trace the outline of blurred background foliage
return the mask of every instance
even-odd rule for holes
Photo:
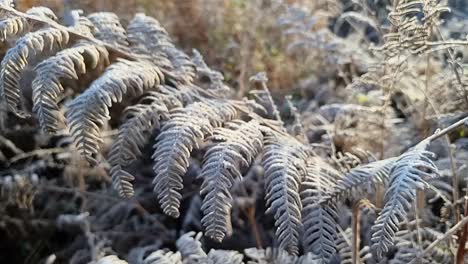
[[[142,12],[155,17],[161,22],[179,46],[190,52],[190,49],[197,49],[203,54],[207,63],[224,74],[226,80],[238,91],[238,95],[244,95],[247,90],[249,76],[257,72],[265,71],[269,79],[270,90],[278,91],[284,90],[284,94],[292,92],[300,79],[311,76],[316,69],[306,62],[304,56],[290,54],[286,48],[289,41],[278,24],[278,18],[285,10],[285,4],[298,4],[311,10],[320,10],[320,20],[314,25],[315,29],[329,26],[329,17],[335,16],[340,13],[342,9],[335,1],[319,0],[315,1],[297,0],[281,1],[239,0],[132,0],[125,1],[105,0],[20,0],[15,2],[19,10],[26,10],[31,7],[39,5],[49,7],[59,15],[71,9],[82,9],[87,14],[94,12],[105,11],[114,12],[122,18],[124,24],[130,20],[135,13]]]

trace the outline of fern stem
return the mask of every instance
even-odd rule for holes
[[[359,200],[354,203],[352,210],[352,262],[353,264],[357,264],[361,263],[359,255],[360,239],[360,213],[361,201]]]
[[[255,216],[255,210],[254,206],[247,208],[247,216],[249,220],[256,243],[256,247],[259,248],[263,248],[262,241],[258,228],[258,227]]]
[[[418,252],[421,252],[423,248],[422,245],[422,238],[420,222],[420,210],[418,210],[424,206],[419,206],[424,204],[424,192],[421,190],[417,190],[416,193],[416,198],[414,202],[415,212],[416,227],[417,237],[417,248]],[[422,264],[422,258],[419,256],[417,256],[417,262],[418,264]]]
[[[432,142],[441,137],[455,130],[464,124],[465,126],[468,121],[468,116],[454,123],[448,127],[444,129],[440,130],[438,130],[431,136],[425,139],[426,140],[430,142]]]
[[[466,243],[468,239],[468,224],[465,224],[460,232],[459,236],[458,251],[457,249],[456,259],[456,263],[459,264],[463,264],[464,262],[464,258],[466,251]],[[465,196],[464,209],[464,214],[465,218],[468,217],[468,197]]]

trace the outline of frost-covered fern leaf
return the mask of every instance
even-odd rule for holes
[[[112,64],[101,77],[94,81],[89,88],[70,103],[66,112],[66,117],[75,143],[80,154],[84,157],[92,164],[96,163],[95,157],[99,150],[99,146],[102,142],[100,135],[100,130],[106,121],[110,119],[109,110],[113,103],[121,102],[123,97],[130,98],[139,96],[149,89],[161,84],[164,79],[164,76],[158,67],[147,61],[130,61],[121,59],[116,63]]]
[[[8,109],[16,113],[20,101],[20,91],[19,82],[22,73],[27,66],[36,59],[39,54],[46,53],[50,53],[66,45],[69,40],[69,35],[67,31],[54,28],[47,28],[35,32],[29,33],[17,40],[14,47],[8,50],[0,65],[0,92],[7,104]]]
[[[82,42],[77,44],[73,47],[59,52],[55,55],[38,64],[35,69],[36,75],[32,82],[34,111],[41,127],[45,131],[51,133],[56,132],[62,119],[57,102],[64,90],[62,85],[62,81],[67,80],[78,80],[80,75],[84,74],[88,71],[92,70],[99,66],[105,66],[109,64],[109,58],[107,50],[102,46],[86,42]]]
[[[132,183],[134,176],[127,172],[122,167],[129,165],[133,161],[141,154],[141,147],[143,147],[152,130],[160,126],[159,119],[168,119],[168,110],[165,104],[152,103],[150,104],[140,104],[133,106],[127,107],[126,112],[126,119],[120,127],[117,137],[113,144],[109,153],[109,162],[111,166],[110,173],[112,178],[114,190],[117,190],[121,197],[129,198],[133,196],[134,192]]]
[[[201,233],[196,234],[195,232],[188,232],[180,237],[176,242],[176,245],[184,260],[184,264],[195,264],[210,263],[208,259],[207,255],[203,249],[200,241],[199,241],[203,234]]]
[[[177,85],[177,88],[167,85],[162,85],[158,87],[157,91],[149,91],[145,98],[154,102],[162,101],[168,108],[182,107],[186,105],[190,104],[201,98],[200,95],[195,87],[188,85]]]
[[[32,27],[26,18],[21,16],[16,16],[12,14],[5,14],[6,17],[0,21],[0,42],[4,42],[13,38],[22,36],[24,34],[30,31]],[[48,8],[44,7],[34,7],[25,12],[27,15],[34,16],[44,19],[49,19],[54,21],[58,19],[53,12],[53,11]]]
[[[388,158],[388,159],[377,161],[367,164],[356,167],[350,170],[342,179],[338,181],[333,190],[330,196],[325,199],[328,201],[332,199],[338,198],[349,195],[354,198],[360,195],[364,190],[368,190],[370,194],[370,191],[377,183],[386,184],[390,175],[390,172],[397,158]]]
[[[195,90],[181,84],[176,88],[166,85],[159,85],[156,91],[149,91],[140,101],[140,103],[126,108],[126,113],[123,122],[119,128],[118,135],[111,148],[109,155],[109,161],[111,165],[110,173],[112,177],[114,187],[122,197],[130,198],[134,192],[131,182],[135,177],[123,169],[138,157],[141,153],[140,147],[143,147],[151,133],[156,128],[160,128],[159,120],[169,120],[168,110],[177,107],[183,107],[185,104],[193,102],[199,95]]]
[[[319,157],[313,157],[308,160],[307,167],[307,173],[302,184],[301,196],[303,208],[302,215],[304,232],[303,239],[303,245],[306,252],[311,252],[321,258],[324,263],[328,263],[335,252],[336,227],[337,211],[335,203],[326,204],[321,202],[324,196],[328,195],[331,191],[336,182],[339,177],[339,172],[334,169]]]
[[[272,248],[261,249],[255,248],[248,248],[244,250],[245,255],[250,259],[246,264],[271,264],[269,263],[278,264],[292,264],[297,261],[297,257],[289,255],[285,251]]]
[[[66,13],[64,18],[64,22],[68,24],[71,29],[78,33],[87,37],[93,37],[93,33],[94,33],[96,29],[92,22],[86,17],[82,15],[83,11],[81,10],[71,10],[68,15]]]
[[[110,255],[99,259],[99,260],[95,262],[91,262],[91,264],[128,264],[126,261],[122,260],[115,255]]]
[[[426,150],[429,142],[423,141],[415,147],[398,157],[391,171],[389,186],[385,194],[385,205],[375,224],[372,228],[372,236],[373,248],[376,252],[378,257],[381,257],[393,243],[395,235],[399,228],[399,223],[403,221],[411,207],[412,203],[416,196],[416,190],[424,188],[428,185],[423,178],[432,178],[439,175],[438,169],[431,158],[434,154]]]
[[[182,259],[180,253],[178,252],[175,253],[170,251],[166,252],[162,250],[157,250],[149,255],[145,258],[142,264],[183,264]]]
[[[230,212],[232,205],[232,197],[230,191],[235,180],[242,179],[241,168],[247,168],[261,150],[263,145],[263,135],[259,128],[259,123],[254,120],[247,122],[239,120],[235,120],[224,125],[226,126],[215,129],[211,138],[216,143],[206,151],[200,176],[203,180],[203,184],[201,188],[201,194],[204,195],[202,209],[205,213],[201,223],[206,228],[205,235],[219,242],[221,242],[225,235],[232,233],[229,229],[231,225]]]
[[[243,264],[243,255],[240,253],[236,251],[228,250],[216,250],[212,249],[208,254],[208,259],[210,260],[212,264],[228,264],[226,263],[233,264]]]
[[[207,79],[209,80],[209,89],[212,90],[216,91],[229,90],[229,89],[224,83],[224,77],[221,73],[210,68],[205,62],[202,55],[201,54],[198,50],[195,49],[191,52],[193,53],[192,60],[196,67],[196,71],[197,73],[198,79],[202,80]]]
[[[0,42],[4,42],[8,39],[10,39],[14,37],[19,36],[29,31],[29,24],[26,18],[22,17],[12,16],[0,21]]]
[[[57,17],[52,10],[46,7],[40,6],[36,7],[33,7],[29,9],[26,13],[29,15],[38,17],[42,19],[53,21],[57,21],[58,18]]]
[[[246,264],[319,264],[320,262],[316,256],[311,253],[304,254],[300,257],[288,255],[286,251],[275,249],[270,248],[262,249],[253,248],[249,248],[244,250],[246,256],[250,259]]]
[[[96,31],[94,34],[96,38],[108,44],[120,47],[124,47],[128,46],[128,43],[125,29],[123,28],[117,15],[113,13],[109,12],[97,12],[99,13],[94,13],[88,16],[88,19],[95,25]]]
[[[214,127],[219,127],[225,122],[233,119],[237,114],[237,110],[232,102],[227,100],[205,100],[207,101],[194,103],[184,108],[176,108],[171,111],[170,116],[170,120],[163,125],[161,132],[157,137],[154,146],[155,151],[152,156],[154,163],[153,169],[156,175],[153,181],[154,189],[163,210],[167,214],[174,217],[178,217],[181,195],[179,192],[183,187],[183,183],[182,176],[186,173],[189,163],[189,158],[191,153],[194,148],[198,148],[198,141],[204,140],[205,136],[211,134]]]
[[[192,82],[195,76],[195,66],[188,56],[182,51],[175,47],[170,37],[166,31],[155,18],[140,13],[135,15],[135,16],[128,26],[128,38],[132,46],[132,50],[138,53],[147,54],[148,53],[154,57],[157,63],[163,63],[160,65],[164,65],[164,61],[166,61],[167,66],[172,66],[177,72],[180,77],[188,83]]]
[[[298,254],[299,233],[301,228],[301,215],[302,205],[299,193],[301,183],[307,172],[307,166],[306,162],[307,156],[305,146],[293,138],[287,136],[270,133],[265,136],[265,145],[263,161],[263,165],[265,169],[265,184],[267,211],[272,213],[275,219],[276,235],[279,241],[280,248],[285,250],[292,254]]]

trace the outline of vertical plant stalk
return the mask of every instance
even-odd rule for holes
[[[255,238],[257,248],[263,248],[262,241],[258,228],[255,215],[255,209],[252,205],[251,207],[247,208],[247,216],[249,220],[252,230],[253,234]]]
[[[360,213],[361,201],[359,200],[354,203],[352,210],[352,263],[355,264],[360,264],[361,262],[359,254],[360,242],[360,220],[361,216]]]
[[[465,223],[462,229],[460,230],[459,235],[459,243],[456,258],[456,264],[463,264],[464,262],[465,255],[466,251],[466,248],[465,248],[468,237],[468,223]],[[464,213],[465,219],[468,215],[468,198],[466,195],[464,198]]]
[[[422,264],[422,260],[420,256],[419,256],[423,249],[422,246],[422,239],[420,221],[420,208],[424,208],[424,192],[421,190],[417,190],[416,194],[416,198],[414,202],[415,212],[416,227],[417,237],[417,244],[418,250],[417,263]]]
[[[426,58],[425,77],[425,88],[424,86],[425,91],[424,92],[425,96],[423,108],[423,113],[420,126],[422,128],[424,128],[426,123],[427,109],[429,105],[429,99],[427,95],[429,91],[430,80],[431,78],[430,74],[431,60],[429,52],[427,55],[426,53]]]

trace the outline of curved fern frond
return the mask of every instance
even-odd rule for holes
[[[163,101],[165,105],[169,108],[182,107],[186,105],[190,104],[201,98],[196,88],[196,87],[185,85],[178,85],[177,88],[167,85],[162,85],[158,87],[157,91],[152,91],[148,92],[148,95],[144,98],[154,101]]]
[[[219,242],[221,242],[225,235],[231,233],[230,226],[230,210],[232,206],[232,197],[230,191],[233,184],[236,179],[240,180],[242,176],[240,168],[247,168],[261,150],[263,145],[263,135],[259,128],[259,123],[254,120],[247,122],[236,120],[225,124],[225,127],[215,129],[210,139],[215,140],[215,145],[209,148],[205,155],[200,175],[200,177],[204,180],[201,189],[201,194],[205,195],[203,201],[202,208],[204,215],[201,222],[206,229],[205,235]]]
[[[161,132],[157,137],[154,146],[155,151],[152,156],[154,163],[153,169],[156,175],[153,181],[154,189],[163,210],[166,214],[175,217],[179,217],[179,210],[181,195],[179,191],[183,188],[182,177],[186,172],[189,164],[189,158],[191,153],[194,148],[198,148],[198,142],[203,140],[206,135],[210,135],[214,127],[220,127],[222,123],[233,119],[237,114],[237,110],[231,101],[206,100],[205,102],[197,102],[190,105],[185,108],[176,108],[171,111],[170,116],[170,120],[163,125]]]
[[[52,10],[46,7],[42,6],[37,6],[39,7],[33,7],[26,11],[26,14],[39,17],[43,19],[48,19],[53,21],[57,21],[58,18],[57,17]]]
[[[184,263],[188,264],[209,263],[207,255],[203,249],[200,241],[199,241],[203,234],[201,233],[196,234],[195,232],[188,232],[180,237],[176,242],[176,245],[184,260]]]
[[[114,142],[109,153],[109,161],[111,166],[110,173],[113,180],[113,185],[122,197],[130,198],[134,192],[131,182],[135,178],[122,168],[128,165],[138,157],[141,153],[140,149],[143,147],[152,131],[160,126],[159,119],[168,120],[169,118],[168,110],[177,107],[183,107],[185,104],[193,102],[198,95],[196,91],[187,87],[182,85],[177,88],[166,85],[159,85],[157,91],[150,91],[141,99],[139,104],[133,106],[127,107],[123,123],[120,126],[117,138]]]
[[[277,134],[269,133],[265,136],[265,147],[263,161],[263,165],[265,169],[265,184],[267,209],[267,213],[270,212],[274,215],[276,229],[276,235],[279,241],[280,248],[285,250],[292,254],[298,254],[299,233],[301,226],[301,215],[302,205],[299,193],[301,183],[307,172],[307,163],[306,165],[307,154],[305,146],[293,138]]]
[[[322,198],[330,193],[338,178],[340,177],[338,172],[319,157],[313,157],[308,160],[307,169],[307,173],[302,184],[301,196],[303,207],[302,213],[304,230],[303,243],[306,252],[312,252],[323,260],[324,263],[328,263],[335,252],[336,247],[335,243],[336,235],[336,219],[338,218],[336,204],[334,203],[327,204],[321,203]]]
[[[113,13],[109,12],[97,12],[99,13],[94,13],[88,16],[88,19],[95,25],[96,31],[94,34],[96,38],[111,45],[124,47],[128,46],[127,36],[124,28],[123,28],[117,15]]]
[[[159,119],[168,119],[168,108],[163,104],[152,103],[148,105],[140,104],[126,108],[126,119],[120,127],[117,138],[113,144],[109,153],[109,162],[111,166],[110,173],[113,182],[113,186],[118,192],[121,197],[129,198],[133,196],[134,192],[131,181],[135,180],[133,176],[121,167],[128,165],[137,158],[138,155],[141,155],[141,148],[146,143],[148,135],[154,129],[160,127]]]
[[[341,197],[350,195],[354,198],[356,198],[355,193],[361,193],[365,190],[371,190],[377,183],[386,184],[390,175],[390,172],[397,158],[388,158],[388,159],[376,161],[371,163],[359,166],[352,169],[340,180],[338,182],[335,186],[330,196],[325,199],[327,202],[331,199],[341,198]]]
[[[201,53],[195,49],[191,52],[193,53],[192,60],[195,65],[198,79],[202,80],[207,79],[209,80],[209,89],[215,91],[230,90],[224,83],[224,77],[221,73],[210,68],[205,62]]]
[[[195,76],[195,66],[188,56],[183,52],[175,47],[170,37],[166,31],[155,18],[140,13],[135,15],[135,16],[128,26],[128,33],[129,41],[132,46],[132,50],[138,53],[146,54],[150,53],[155,59],[157,64],[162,63],[161,66],[172,66],[177,71],[179,76],[188,83],[192,82]],[[165,64],[163,59],[167,59]]]
[[[7,13],[5,20],[0,21],[0,42],[4,42],[13,38],[21,36],[31,30],[32,25],[30,25],[28,20],[24,17],[20,16],[15,16]],[[48,8],[44,7],[33,7],[25,12],[26,14],[32,16],[36,16],[43,19],[49,19],[55,21],[57,20],[57,18],[53,11]]]
[[[388,249],[392,245],[395,234],[399,229],[399,223],[404,220],[412,205],[412,203],[416,196],[416,190],[425,188],[427,184],[423,178],[432,178],[439,175],[438,169],[431,158],[434,154],[426,150],[429,142],[423,141],[414,148],[399,156],[391,170],[389,186],[385,194],[385,205],[375,224],[372,228],[372,236],[373,248],[380,258]]]
[[[36,114],[42,129],[47,132],[52,133],[56,132],[62,119],[57,102],[58,99],[63,92],[62,80],[78,80],[79,76],[99,66],[105,66],[109,64],[109,55],[106,49],[102,46],[97,45],[85,42],[81,42],[73,47],[59,52],[54,56],[47,59],[36,66],[36,77],[32,80],[33,98],[33,110]]]
[[[116,63],[111,65],[104,73],[101,77],[94,81],[88,89],[70,103],[66,112],[66,117],[75,143],[80,154],[86,158],[91,164],[96,164],[95,156],[97,155],[102,140],[100,136],[100,130],[106,121],[110,119],[109,110],[113,103],[121,102],[124,96],[128,98],[139,96],[145,91],[158,85],[165,79],[158,66],[146,61],[130,61],[121,59]]]
[[[162,250],[157,250],[149,255],[145,258],[142,264],[183,264],[182,259],[180,253],[178,252],[175,253],[170,251],[166,252]]]
[[[26,18],[22,17],[8,17],[8,18],[1,21],[0,22],[0,42],[4,42],[8,39],[19,36],[29,31],[30,26]]]
[[[69,35],[67,31],[55,28],[47,28],[35,32],[29,33],[17,40],[14,47],[8,50],[0,65],[0,91],[7,104],[8,109],[16,113],[21,97],[19,83],[21,75],[25,68],[35,59],[37,55],[46,52],[50,53],[66,45],[69,40]]]

